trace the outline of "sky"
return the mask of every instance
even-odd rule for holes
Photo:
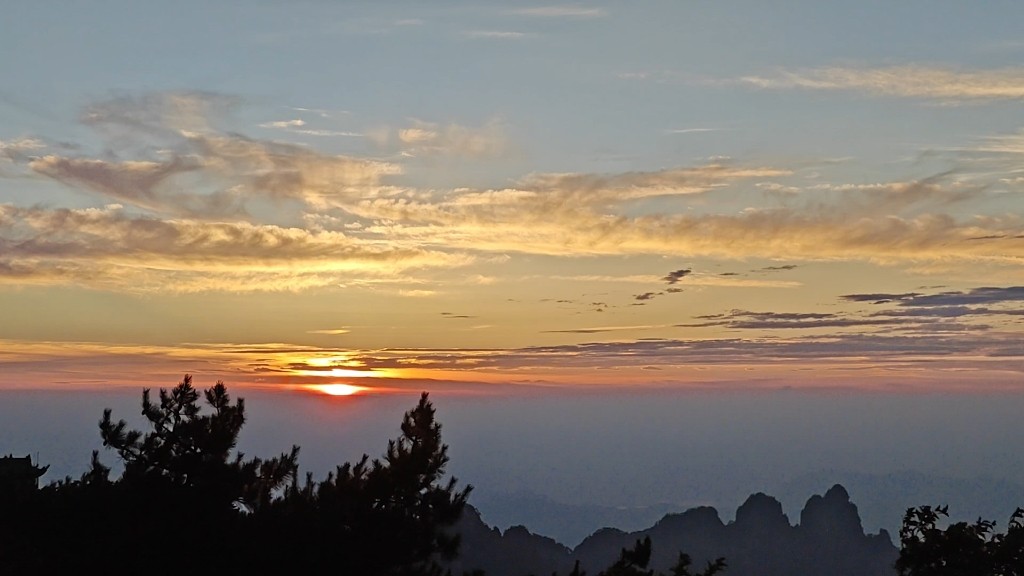
[[[0,391],[81,394],[174,385],[186,373],[242,391],[377,395],[426,391],[463,397],[644,391],[750,393],[794,391],[851,394],[1018,395],[1024,387],[1024,218],[1023,45],[1019,32],[1024,5],[993,0],[982,10],[962,2],[658,1],[607,3],[268,1],[220,2],[8,2],[0,27]]]
[[[809,386],[1018,388],[1024,292],[1020,107],[1024,86],[1013,3],[981,12],[957,3],[790,3],[784,9],[755,2],[586,4],[274,2],[163,5],[12,2],[2,25],[4,86],[0,98],[0,291],[3,386],[96,386],[155,381],[191,370],[238,384],[295,385],[330,381],[383,389],[418,389],[435,380],[475,391],[493,385]]]

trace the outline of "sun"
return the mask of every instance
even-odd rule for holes
[[[346,384],[325,384],[323,385],[311,385],[310,388],[332,396],[349,396],[368,390],[364,387]]]

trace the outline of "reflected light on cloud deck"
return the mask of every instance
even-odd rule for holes
[[[328,377],[339,378],[372,378],[384,376],[379,371],[369,370],[357,370],[341,368],[334,368],[324,371],[297,371],[301,374],[308,376]]]

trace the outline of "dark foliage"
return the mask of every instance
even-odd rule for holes
[[[619,559],[610,567],[598,576],[654,576],[654,569],[647,569],[651,559],[652,547],[651,537],[647,536],[642,540],[637,540],[633,548],[622,548]],[[726,563],[724,558],[717,558],[714,562],[710,562],[702,572],[694,573],[689,570],[693,560],[686,553],[680,553],[677,562],[672,568],[669,576],[712,576],[726,569]],[[658,576],[666,576],[663,572]],[[578,562],[576,568],[578,571]]]
[[[691,557],[687,554],[680,552],[678,561],[671,571],[671,576],[712,576],[720,572],[724,571],[727,566],[725,558],[721,557],[708,562],[704,570],[700,572],[691,572],[690,567],[692,563]]]
[[[650,561],[652,546],[649,535],[642,540],[637,540],[632,549],[622,548],[620,554],[620,558],[610,567],[598,576],[653,576],[653,570],[646,570]]]
[[[459,519],[471,487],[457,491],[454,477],[445,484],[439,483],[448,460],[447,446],[440,442],[440,424],[434,420],[434,410],[425,392],[416,407],[405,414],[400,438],[390,441],[384,459],[371,461],[365,456],[354,464],[345,463],[320,483],[308,479],[301,487],[297,482],[257,520],[263,534],[276,528],[277,537],[267,542],[267,546],[284,545],[293,553],[285,569],[315,572],[326,563],[348,574],[438,575],[443,573],[438,561],[453,558],[459,548],[459,537],[445,530]]]
[[[637,540],[632,548],[623,548],[617,561],[598,576],[654,576],[654,571],[646,569],[650,562],[650,555],[651,549],[650,536],[646,536],[643,540]],[[672,568],[671,576],[713,576],[724,570],[726,566],[724,557],[717,559],[713,562],[709,562],[704,571],[695,573],[690,572],[690,566],[693,562],[686,553],[679,552],[679,559]],[[657,576],[666,576],[663,572]]]
[[[996,532],[994,522],[980,518],[973,523],[959,522],[951,524],[944,528],[939,527],[940,520],[948,517],[948,507],[942,506],[937,507],[924,506],[906,511],[900,532],[901,548],[896,566],[900,576],[1024,576],[1024,509],[1018,508],[1012,515],[1005,533]]]
[[[224,384],[220,382],[202,394],[212,411],[208,416],[200,414],[199,393],[191,384],[191,375],[186,375],[181,383],[170,391],[159,390],[159,405],[151,402],[149,389],[143,391],[142,414],[153,429],[147,433],[128,429],[124,420],[112,424],[110,409],[105,410],[99,425],[104,446],[115,449],[125,466],[120,483],[129,488],[179,491],[208,513],[234,508],[254,512],[270,504],[275,492],[296,474],[299,448],[294,446],[290,453],[266,460],[255,458],[246,460],[241,452],[231,457],[245,419],[244,399],[238,399],[233,405]],[[95,469],[92,474],[103,473]],[[94,457],[94,469],[98,462]]]
[[[29,493],[0,493],[0,573],[64,574],[94,571],[155,574],[190,573],[324,573],[374,575],[441,575],[438,561],[455,555],[460,541],[447,530],[459,518],[471,487],[457,490],[455,478],[441,484],[448,455],[426,393],[403,420],[400,437],[390,442],[383,459],[341,465],[322,482],[296,480],[298,449],[271,459],[249,458],[233,451],[245,420],[244,401],[232,402],[222,382],[202,393],[211,413],[204,415],[188,375],[175,389],[160,390],[158,403],[152,402],[148,389],[143,393],[142,412],[152,430],[145,432],[129,429],[126,421],[113,422],[108,409],[99,424],[104,445],[119,453],[125,472],[115,481],[94,451],[90,469],[77,480],[69,478]]]

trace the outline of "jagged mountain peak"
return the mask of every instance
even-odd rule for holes
[[[653,531],[679,529],[691,526],[714,527],[722,527],[724,525],[716,508],[708,506],[700,506],[689,509],[684,512],[667,514],[654,525],[651,529]]]
[[[746,501],[737,509],[735,524],[738,527],[757,529],[790,528],[789,519],[783,511],[781,502],[771,496],[758,492],[748,497]]]
[[[843,486],[836,484],[826,492],[824,496],[815,495],[809,498],[801,513],[800,522],[800,528],[817,537],[831,539],[846,538],[864,534],[860,517],[856,505],[851,502],[848,492]]]

